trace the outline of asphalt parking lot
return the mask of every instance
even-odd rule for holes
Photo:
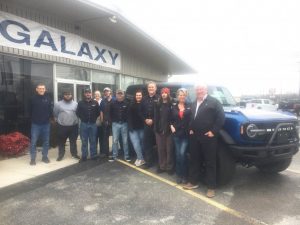
[[[290,169],[278,175],[267,176],[260,173],[254,168],[247,169],[239,167],[233,181],[229,184],[218,189],[216,197],[212,200],[207,199],[204,195],[206,189],[202,186],[195,191],[185,191],[174,183],[175,176],[162,175],[158,176],[150,171],[137,170],[123,161],[111,163],[104,161],[97,162],[89,161],[84,164],[78,164],[20,183],[0,189],[0,225],[31,225],[40,224],[45,225],[82,224],[86,225],[93,224],[206,224],[238,225],[243,224],[256,224],[295,225],[300,224],[300,156],[297,155]]]

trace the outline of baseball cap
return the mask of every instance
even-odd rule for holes
[[[91,93],[91,89],[89,88],[85,88],[84,91],[84,93],[88,93],[87,92]]]
[[[108,87],[105,87],[103,91],[110,91],[112,90]]]
[[[122,94],[123,96],[124,92],[125,91],[120,90],[117,90],[116,93],[117,94]]]

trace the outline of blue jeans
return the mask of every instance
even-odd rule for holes
[[[49,145],[50,127],[50,123],[44,124],[41,125],[32,123],[31,126],[31,146],[30,150],[31,160],[35,160],[36,158],[36,145],[39,138],[41,136],[43,144],[42,157],[45,158],[48,156]]]
[[[82,158],[87,158],[88,152],[88,144],[89,146],[90,154],[90,158],[96,157],[97,154],[96,147],[97,128],[96,123],[87,123],[81,122],[80,127],[80,136],[82,144],[81,150],[82,152]]]
[[[144,133],[144,129],[142,128],[143,129],[129,131],[129,136],[134,149],[136,153],[138,161],[139,160],[144,160],[142,152],[142,148]]]
[[[127,158],[129,158],[128,141],[128,124],[124,122],[125,123],[119,123],[113,122],[112,125],[112,134],[113,138],[112,149],[112,154],[113,158],[117,158],[118,154],[118,148],[120,134],[122,136],[123,148],[125,160]]]
[[[182,138],[174,136],[173,137],[175,146],[176,158],[176,173],[179,177],[183,178],[187,178],[188,171],[187,164],[187,154],[188,142],[188,138]]]

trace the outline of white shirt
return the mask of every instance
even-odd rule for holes
[[[197,99],[197,104],[195,113],[194,118],[196,118],[198,110],[200,106],[207,97],[207,93],[203,98],[202,101],[198,101]]]
[[[100,106],[102,99],[101,97],[98,102],[95,98],[96,102],[97,101],[99,105]]]

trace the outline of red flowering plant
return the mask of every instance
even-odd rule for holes
[[[25,153],[27,149],[30,144],[30,139],[19,132],[15,132],[5,135],[0,135],[0,154],[4,156],[17,156]]]

